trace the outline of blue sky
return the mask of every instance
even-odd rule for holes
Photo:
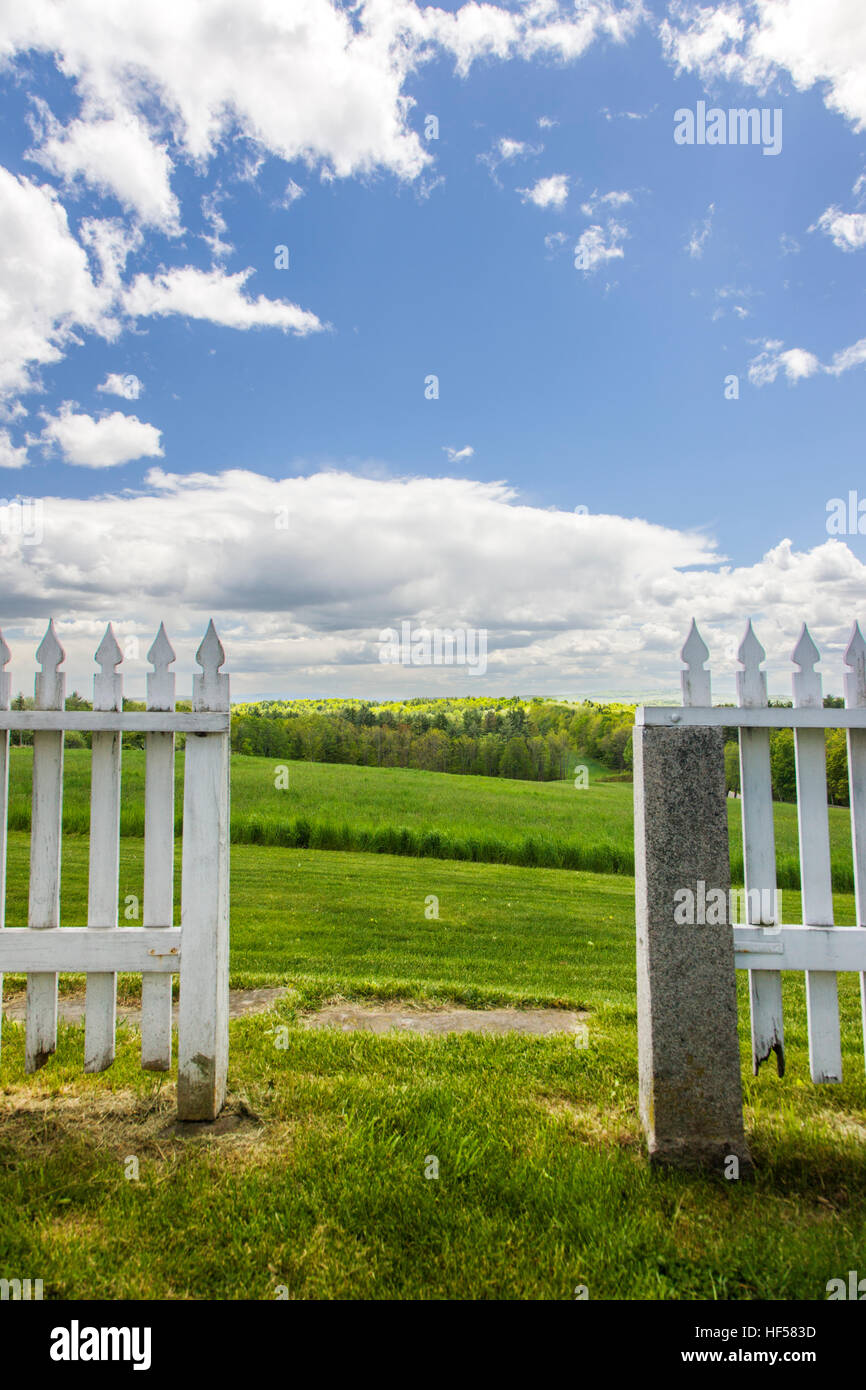
[[[226,641],[236,694],[581,693],[672,689],[689,618],[697,615],[719,671],[730,672],[747,617],[764,640],[777,693],[786,693],[787,656],[805,619],[829,656],[828,688],[840,689],[840,655],[853,618],[864,617],[864,535],[827,536],[827,500],[866,486],[861,460],[866,222],[866,30],[857,0],[704,5],[598,0],[425,7],[397,0],[342,7],[327,0],[199,6],[190,0],[136,9],[102,0],[41,1],[0,23],[3,92],[0,270],[6,320],[0,490],[44,501],[40,539],[0,533],[4,631],[26,676],[33,639],[53,614],[81,682],[104,621],[144,644],[164,616],[183,658],[211,613]],[[378,662],[378,631],[402,621],[488,631],[489,672],[390,669]],[[766,156],[759,145],[676,145],[674,112],[698,105],[781,110],[781,151]],[[133,653],[126,666],[140,684],[147,664]],[[439,399],[424,398],[428,374],[439,377]]]

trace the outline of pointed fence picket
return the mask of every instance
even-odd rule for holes
[[[60,886],[63,768],[63,733],[47,729],[33,733],[33,752],[30,875],[28,927],[37,931],[56,929],[60,923]],[[56,1049],[57,1017],[57,973],[30,973],[27,978],[25,1065],[29,1073],[38,1070]],[[58,670],[66,655],[57,639],[52,620],[36,654],[41,670],[35,677],[35,706],[38,711],[63,710],[65,694],[65,675]]]
[[[739,731],[746,923],[733,925],[736,967],[749,971],[753,1071],[774,1052],[780,1076],[785,1065],[781,970],[805,971],[810,1070],[814,1082],[836,1082],[842,1079],[837,972],[855,970],[860,973],[864,1050],[866,1054],[866,643],[856,623],[846,653],[845,710],[824,708],[820,674],[814,669],[821,656],[805,625],[793,653],[793,707],[768,707],[763,649],[749,622],[738,652],[737,708],[712,707],[708,651],[693,620],[681,657],[687,666],[682,674],[683,708],[648,706],[637,709],[636,725],[660,727],[736,727]],[[791,728],[794,733],[803,923],[783,926],[777,919],[776,869],[769,740],[770,729]],[[846,728],[857,913],[857,927],[834,927],[826,770],[825,733],[832,728]]]
[[[27,973],[26,1070],[38,1070],[56,1048],[58,971],[86,972],[85,1071],[102,1071],[115,1057],[116,972],[142,972],[142,1066],[163,1071],[171,1067],[172,974],[180,973],[178,1115],[184,1120],[212,1120],[224,1102],[228,1054],[229,677],[220,670],[226,659],[212,621],[195,656],[202,673],[193,677],[192,713],[175,712],[175,676],[167,669],[176,658],[162,624],[149,652],[147,713],[123,711],[121,652],[110,623],[97,651],[93,711],[65,711],[65,676],[59,669],[66,657],[51,622],[37,652],[35,710],[10,711],[10,675],[0,670],[0,991],[3,970]],[[88,926],[74,927],[60,925],[60,870],[64,731],[89,730],[92,735]],[[28,928],[6,928],[4,909],[9,734],[12,729],[31,730],[34,744]],[[143,926],[119,928],[118,919],[122,737],[125,730],[146,734],[145,847]],[[180,930],[173,926],[174,848],[174,739],[181,730],[187,735],[184,787],[184,827]],[[10,661],[10,650],[0,634],[0,669]]]
[[[866,926],[866,730],[848,728],[847,743],[849,778],[849,795],[855,889],[856,919],[859,927]],[[851,638],[845,654],[845,664],[850,668],[845,677],[845,693],[846,709],[866,708],[866,645],[859,624],[855,623]],[[861,1015],[864,1044],[864,1057],[866,1057],[866,961],[860,977],[861,995]]]
[[[119,826],[120,820],[121,730],[92,733],[88,924],[92,928],[117,929],[119,877]],[[85,1072],[102,1072],[114,1061],[116,1020],[116,975],[91,973],[86,978]],[[102,670],[94,678],[93,711],[122,711],[122,677],[115,670],[123,658],[110,623],[94,658]]]
[[[143,920],[144,927],[172,926],[174,918],[174,734],[170,732],[151,732],[146,735],[145,832]],[[142,1068],[163,1071],[170,1069],[172,1052],[172,977],[156,973],[145,973],[142,979]],[[168,668],[177,659],[161,623],[156,638],[148,653],[148,660],[155,669],[147,676],[147,710],[173,711],[175,707],[175,675]]]
[[[833,903],[826,774],[825,735],[821,729],[794,729],[803,924],[809,926],[833,926]],[[841,1081],[841,1046],[836,975],[831,971],[809,970],[806,974],[806,986],[810,1068],[812,1081]],[[804,625],[792,658],[798,669],[793,676],[794,708],[823,708],[821,675],[813,668],[821,656]]]
[[[763,928],[775,926],[776,882],[775,841],[770,764],[770,730],[743,727],[739,732],[739,749],[746,917],[747,923]],[[780,972],[752,970],[749,974],[752,1057],[754,1075],[771,1052],[775,1053],[778,1074],[783,1076],[785,1064],[781,982]],[[749,623],[737,655],[743,670],[737,674],[738,705],[742,708],[767,707],[767,677],[760,669],[766,654]]]

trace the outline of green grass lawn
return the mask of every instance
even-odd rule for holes
[[[232,851],[232,983],[286,983],[293,992],[273,1013],[232,1023],[229,1109],[239,1127],[208,1137],[173,1132],[174,1080],[138,1071],[136,1034],[120,1028],[118,1062],[100,1077],[82,1074],[83,1029],[62,1028],[57,1056],[33,1078],[23,1073],[23,1026],[5,1025],[0,1083],[0,1276],[43,1278],[47,1298],[275,1298],[283,1285],[291,1298],[570,1298],[582,1283],[592,1299],[825,1299],[826,1282],[861,1264],[866,1241],[866,1099],[856,977],[840,977],[845,1081],[818,1087],[809,1082],[803,977],[784,979],[789,1073],[750,1075],[745,976],[739,981],[746,1122],[758,1175],[750,1184],[650,1170],[643,1154],[637,1113],[632,880],[544,869],[236,845]],[[333,997],[557,1005],[590,1009],[588,1048],[571,1037],[378,1036],[301,1028],[300,1012]],[[64,914],[80,921],[86,892],[86,840],[70,836],[64,854]],[[10,844],[11,906],[21,912],[28,838],[17,832]],[[141,876],[141,840],[123,841],[121,891],[135,892]],[[430,894],[439,897],[439,921],[423,915]],[[852,920],[852,901],[837,899],[839,921]],[[128,1181],[129,1158],[138,1159],[139,1179]],[[427,1179],[431,1156],[439,1160],[439,1179]]]
[[[633,874],[633,789],[630,784],[603,780],[609,773],[588,759],[589,787],[578,790],[571,781],[544,783],[418,771],[293,762],[283,765],[266,758],[232,756],[232,839],[237,843],[402,854],[410,856],[589,870],[599,873]],[[90,763],[89,750],[71,749],[66,752],[64,774],[64,827],[73,834],[87,834]],[[141,836],[144,824],[144,753],[132,748],[124,751],[123,835]],[[779,886],[788,890],[799,886],[798,838],[795,806],[776,803],[775,810]],[[850,820],[847,808],[828,808],[834,885],[840,891],[853,891]],[[10,827],[29,828],[32,750],[12,749],[10,788]],[[728,802],[734,879],[742,883],[740,802]],[[177,757],[177,825],[180,830],[183,758]],[[288,788],[274,786],[279,766],[288,767]]]

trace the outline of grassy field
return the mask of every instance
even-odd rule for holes
[[[236,843],[379,853],[625,874],[633,874],[633,786],[607,779],[606,770],[588,760],[589,786],[578,791],[570,781],[544,783],[453,775],[404,769],[384,769],[300,762],[288,763],[288,788],[275,787],[276,762],[237,755],[232,757],[232,839]],[[72,749],[65,754],[64,829],[73,834],[87,834],[90,752]],[[800,886],[796,808],[788,804],[775,804],[778,885],[786,890]],[[144,834],[144,753],[133,749],[125,751],[122,832],[126,837]],[[834,886],[840,891],[854,891],[848,809],[829,808]],[[10,792],[10,827],[29,829],[32,750],[12,749]],[[732,800],[728,804],[734,879],[742,883],[740,803]],[[177,828],[181,827],[183,758],[178,757]]]
[[[229,1114],[237,1127],[209,1137],[177,1133],[173,1126],[174,1080],[138,1071],[136,1034],[121,1027],[116,1066],[100,1076],[82,1075],[83,1029],[62,1028],[57,1056],[33,1078],[23,1073],[23,1026],[5,1025],[0,1089],[0,1276],[43,1278],[47,1297],[115,1298],[355,1298],[571,1299],[581,1283],[593,1299],[825,1299],[827,1281],[859,1266],[866,1241],[866,1098],[855,978],[840,978],[845,1082],[831,1087],[808,1082],[803,978],[784,980],[789,1071],[781,1082],[767,1066],[751,1078],[744,977],[740,982],[746,1123],[758,1173],[751,1183],[651,1171],[642,1153],[636,1107],[633,886],[629,878],[507,866],[237,845],[232,849],[232,984],[285,983],[293,992],[273,1013],[232,1023]],[[589,1010],[589,1047],[577,1047],[573,1037],[366,1035],[302,1028],[303,1011],[337,997],[581,1007]],[[86,893],[87,840],[71,836],[64,849],[64,913],[80,921]],[[19,831],[10,844],[11,905],[22,912],[28,845]],[[123,841],[121,891],[135,892],[141,876],[141,839]],[[439,897],[439,921],[423,914],[430,893]],[[852,920],[853,903],[837,899],[839,920]],[[431,1156],[438,1158],[439,1178],[425,1178]]]

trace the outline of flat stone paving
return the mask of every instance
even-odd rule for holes
[[[474,1009],[446,1006],[424,1007],[405,1002],[370,1004],[346,1003],[327,1006],[315,1012],[298,1016],[300,1025],[309,1028],[334,1028],[345,1032],[361,1030],[382,1034],[395,1030],[432,1034],[459,1033],[548,1035],[557,1033],[583,1034],[588,1013],[555,1009],[529,1008]],[[230,1018],[235,1019],[251,1014],[267,1012],[289,992],[284,986],[230,991]],[[85,997],[83,993],[58,997],[58,1018],[64,1024],[82,1024],[85,1018]],[[23,1022],[25,1018],[25,996],[22,992],[4,1004],[3,1014],[10,1021]],[[140,1024],[140,1006],[118,1004],[117,1017],[134,1027]],[[177,1024],[178,1006],[176,1002],[173,1007],[173,1021]]]
[[[284,987],[273,987],[244,990],[230,990],[229,1018],[239,1018],[251,1013],[266,1012],[288,992]],[[58,999],[58,1020],[67,1024],[79,1024],[85,1021],[85,994],[60,995]],[[26,998],[23,991],[3,1005],[3,1014],[9,1021],[24,1022],[26,1015]],[[139,1026],[141,1009],[139,1004],[127,1005],[118,1003],[117,1017],[133,1026]],[[173,1004],[173,1018],[176,1025],[178,1017],[178,1003]]]
[[[364,1030],[382,1034],[394,1029],[422,1033],[442,1034],[448,1032],[495,1034],[516,1033],[538,1035],[559,1033],[582,1034],[585,1028],[586,1013],[554,1009],[519,1009],[515,1008],[473,1009],[444,1006],[431,1008],[416,1007],[405,1003],[383,1004],[346,1004],[329,1006],[298,1020],[308,1028],[332,1027],[345,1031]]]

